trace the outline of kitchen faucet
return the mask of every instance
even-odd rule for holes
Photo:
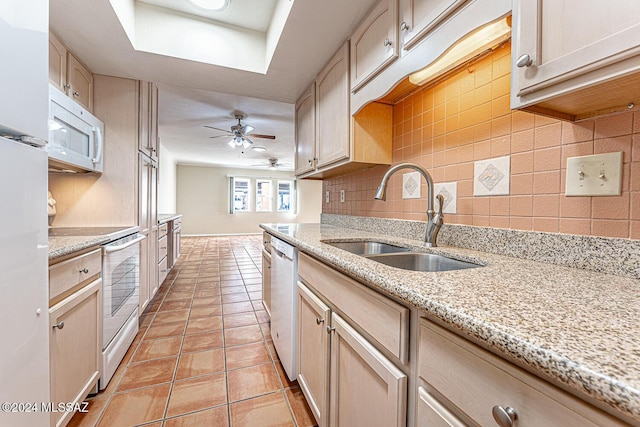
[[[428,219],[424,241],[424,245],[428,247],[437,247],[436,243],[437,235],[443,222],[443,213],[442,213],[444,198],[440,194],[436,196],[439,202],[439,208],[436,214],[433,208],[434,202],[434,189],[433,180],[427,170],[417,164],[409,163],[401,163],[389,169],[383,177],[381,183],[376,192],[375,200],[386,200],[386,188],[389,177],[399,170],[407,168],[415,170],[421,174],[425,179],[427,183],[428,194],[427,195],[428,199],[427,218]]]

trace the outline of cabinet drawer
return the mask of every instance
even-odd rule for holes
[[[53,265],[49,267],[49,293],[50,305],[60,300],[71,293],[79,285],[95,277],[100,275],[102,263],[101,249],[97,249],[93,251]]]
[[[164,236],[158,239],[158,260],[161,260],[167,256],[167,244],[168,240],[167,239],[167,235],[164,235]]]
[[[167,259],[166,255],[158,264],[158,277],[159,279],[158,284],[161,285],[167,276],[168,274]]]
[[[318,291],[323,296],[339,311],[390,353],[404,363],[408,362],[408,329],[409,309],[377,292],[334,270],[306,255],[301,253],[299,257],[299,276]]]
[[[165,224],[160,225],[158,229],[159,235],[159,237],[162,237],[167,235],[168,231],[168,223],[163,223]]]
[[[604,425],[615,426],[623,424],[586,403],[551,385],[458,336],[435,325],[425,319],[421,319],[418,364],[419,377],[450,401],[463,413],[480,425],[495,425],[492,413],[494,406],[510,407],[516,411],[518,427],[537,426],[550,426],[575,427]]]

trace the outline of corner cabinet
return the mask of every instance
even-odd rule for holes
[[[319,426],[375,426],[386,427],[406,425],[407,389],[407,375],[392,360],[404,367],[408,343],[408,309],[375,292],[303,254],[299,254],[298,311],[298,343],[297,353],[298,381]]]
[[[348,158],[350,154],[349,133],[349,45],[345,44],[333,57],[317,77],[316,82],[316,167],[321,168],[332,163]]]
[[[607,2],[571,0],[559,2],[551,0],[514,0],[513,5],[513,31],[511,107],[515,109],[528,107],[530,111],[571,120],[576,120],[601,114],[627,109],[630,103],[640,104],[640,9],[634,0],[622,0],[613,6]],[[575,31],[585,27],[588,31]]]
[[[366,107],[354,117],[350,116],[349,43],[345,44],[328,63],[311,86],[296,103],[296,176],[300,178],[325,178],[372,166],[378,164],[390,164],[392,149],[392,105],[373,103]],[[316,134],[311,137],[313,128]]]

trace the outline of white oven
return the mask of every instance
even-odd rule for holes
[[[100,382],[100,390],[105,388],[134,339],[138,331],[138,311],[139,300],[140,242],[146,237],[136,233],[103,245],[103,340],[102,344],[103,362],[102,376]]]

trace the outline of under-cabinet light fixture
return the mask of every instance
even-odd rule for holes
[[[483,52],[494,48],[510,38],[511,32],[511,28],[509,24],[510,17],[499,20],[484,26],[460,39],[457,43],[434,62],[421,70],[409,76],[409,81],[413,84],[418,85],[422,85],[442,75]]]

